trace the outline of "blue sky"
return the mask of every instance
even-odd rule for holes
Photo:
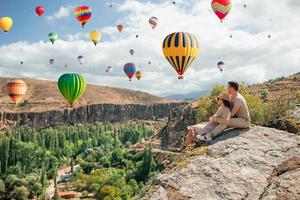
[[[300,16],[295,13],[300,13],[300,0],[284,0],[274,3],[273,1],[249,0],[232,1],[232,9],[222,24],[211,10],[211,0],[177,0],[174,6],[171,1],[155,0],[140,1],[134,0],[115,1],[95,0],[82,0],[78,1],[62,0],[1,0],[0,17],[8,16],[14,19],[14,25],[9,33],[0,32],[0,76],[24,78],[31,78],[55,80],[63,73],[74,72],[83,74],[90,83],[145,91],[160,96],[179,94],[211,89],[215,84],[226,84],[228,80],[246,81],[250,84],[265,81],[272,78],[299,72],[300,56]],[[161,48],[163,39],[171,32],[184,31],[195,34],[200,44],[200,54],[185,74],[185,80],[179,81],[175,72],[163,56]],[[74,8],[85,4],[92,8],[93,16],[83,30],[73,14]],[[134,62],[144,75],[140,81],[129,82],[123,71],[123,66],[128,62]],[[88,38],[88,32],[95,30],[101,31],[103,38],[95,48]],[[52,46],[48,40],[48,32],[57,32],[60,39]],[[159,21],[155,31],[150,26],[147,20],[154,15]],[[41,18],[35,14],[35,7],[41,5],[46,9],[44,14]],[[224,61],[226,65],[224,72],[220,73],[215,64],[220,61]],[[85,63],[81,66],[76,59],[78,55],[84,55]],[[115,26],[120,23],[126,26],[123,32],[119,33]],[[105,73],[106,66],[113,66],[115,71],[111,74]],[[129,53],[129,49],[134,49],[136,53],[133,57]],[[49,65],[49,58],[55,59],[55,64]],[[111,10],[107,6],[111,1],[113,5]],[[19,61],[24,61],[22,67]],[[66,63],[69,67],[63,68]],[[243,8],[246,3],[248,8]],[[139,33],[139,38],[134,37]],[[149,60],[152,64],[148,65]]]

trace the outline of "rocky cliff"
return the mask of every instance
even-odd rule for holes
[[[230,130],[214,140],[211,145],[190,150],[188,149],[179,156],[177,158],[174,163],[154,180],[148,192],[142,199],[147,200],[180,200],[190,199],[197,200],[270,200],[300,200],[300,136],[282,131],[257,126],[253,126],[248,130]]]
[[[116,104],[102,104],[88,105],[72,109],[61,110],[42,112],[28,112],[12,113],[2,112],[0,118],[1,116],[1,121],[15,123],[16,126],[25,125],[31,126],[38,129],[48,126],[52,126],[61,123],[67,123],[71,124],[80,123],[89,123],[97,121],[103,122],[107,121],[112,122],[117,122],[136,119],[141,120],[151,120],[159,118],[170,117],[170,111],[179,110],[186,103],[167,103],[165,104],[126,104],[122,105]]]

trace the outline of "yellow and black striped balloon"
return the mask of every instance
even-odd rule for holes
[[[178,79],[183,79],[183,75],[187,69],[199,54],[199,44],[195,36],[192,34],[184,32],[176,32],[168,35],[164,40],[162,50],[163,48],[163,53],[166,58],[179,75]]]

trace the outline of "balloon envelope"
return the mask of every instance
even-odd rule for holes
[[[80,64],[83,64],[84,62],[84,57],[82,56],[78,56],[78,58],[77,58]]]
[[[140,80],[142,77],[142,72],[141,71],[137,71],[135,75],[138,80]]]
[[[225,67],[225,63],[222,61],[221,61],[217,63],[217,68],[222,72],[223,71]]]
[[[192,34],[184,32],[177,32],[170,34],[164,39],[162,47],[164,56],[179,75],[178,79],[183,79],[183,75],[188,68],[194,60],[198,57],[199,53],[199,45],[197,40],[195,36]]]
[[[54,59],[49,59],[49,63],[52,65],[54,63]]]
[[[74,12],[77,19],[81,25],[82,27],[82,29],[87,22],[88,22],[92,15],[92,11],[90,7],[86,6],[79,6],[81,7],[77,7]]]
[[[132,49],[129,50],[131,51],[129,51],[131,55],[132,55],[136,52]]]
[[[108,66],[106,70],[107,73],[112,73],[113,71],[113,67],[109,66]]]
[[[155,17],[151,17],[149,20],[149,22],[150,26],[154,29],[156,27],[158,23],[158,19]]]
[[[229,0],[212,0],[212,1],[211,5],[213,10],[220,20],[222,21],[230,11],[231,9],[231,1]]]
[[[42,16],[44,12],[44,8],[42,6],[38,6],[37,8],[36,6],[36,12],[38,16]]]
[[[53,45],[55,42],[58,38],[58,34],[54,32],[52,32],[48,34],[49,39]]]
[[[74,102],[80,98],[84,92],[86,88],[86,82],[85,78],[81,75],[72,73],[73,74],[64,74],[61,76],[60,77],[58,81],[58,86],[59,90],[61,93],[71,106],[73,106]]]
[[[6,91],[7,93],[11,98],[15,104],[18,104],[26,93],[27,89],[27,87],[26,83],[22,80],[16,79],[17,80],[13,80],[7,83],[6,87]]]
[[[101,40],[101,33],[96,31],[92,31],[90,34],[90,36],[89,36],[91,41],[93,42],[96,47],[97,43]]]
[[[123,30],[124,26],[120,24],[121,25],[117,25],[117,28],[119,31],[120,32]]]
[[[124,65],[124,71],[127,76],[128,76],[129,80],[130,82],[131,80],[134,75],[136,71],[136,67],[134,63],[128,63]]]
[[[1,29],[5,32],[8,32],[11,28],[13,24],[13,20],[9,17],[2,17],[0,20],[0,25]]]

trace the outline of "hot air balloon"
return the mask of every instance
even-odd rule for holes
[[[84,26],[91,17],[92,15],[92,11],[90,7],[86,6],[79,6],[81,7],[77,7],[74,12],[75,12],[75,15],[80,24],[81,24],[82,28],[84,28]]]
[[[22,66],[24,62],[22,61],[20,63]]]
[[[112,73],[113,71],[113,67],[109,66],[108,66],[106,70],[106,73]]]
[[[124,26],[120,24],[116,26],[118,27],[117,28],[119,31],[120,32],[123,30]]]
[[[151,61],[148,61],[148,64],[151,65]]]
[[[128,63],[124,65],[124,71],[127,76],[128,76],[129,80],[130,82],[131,80],[134,75],[136,71],[136,67],[134,63]]]
[[[0,20],[0,25],[1,29],[5,32],[8,32],[11,28],[13,24],[13,20],[9,17],[2,17]]]
[[[67,68],[68,66],[66,63],[64,67]]]
[[[84,57],[80,55],[80,56],[77,57],[78,60],[80,64],[83,64],[84,62]]]
[[[7,83],[6,87],[6,91],[7,93],[11,98],[15,104],[18,104],[26,93],[27,89],[27,87],[26,83],[22,80],[16,79],[17,80],[13,80]]]
[[[137,34],[136,37],[137,38],[140,36]]]
[[[218,16],[222,23],[223,20],[229,12],[231,9],[231,4],[230,0],[212,0],[212,1],[211,5],[213,10],[217,16]]]
[[[136,52],[132,49],[129,50],[131,51],[129,51],[131,55],[132,55]]]
[[[100,40],[101,38],[101,33],[96,31],[92,31],[90,34],[90,40],[94,43],[95,47]]]
[[[162,47],[164,55],[174,69],[175,69],[179,76],[178,79],[183,79],[183,75],[187,69],[191,64],[197,57],[199,53],[199,45],[197,40],[195,36],[192,34],[184,32],[177,32],[170,34],[164,39]]]
[[[86,88],[86,82],[85,78],[82,75],[78,74],[73,73],[69,74],[64,74],[61,76],[60,77],[58,81],[58,86],[59,90],[64,97],[73,108],[73,106],[74,102],[81,97],[84,92]]]
[[[40,6],[36,7],[35,11],[36,9],[36,13],[38,16],[42,16],[44,12],[44,7]]]
[[[217,63],[217,67],[220,71],[221,73],[223,71],[225,67],[225,63],[222,61],[221,61]]]
[[[149,23],[154,30],[156,26],[157,26],[158,20],[156,17],[152,17],[149,19]]]
[[[55,42],[58,38],[58,34],[54,32],[52,32],[48,34],[49,39],[53,45]]]
[[[54,63],[54,59],[49,59],[49,63],[52,65]]]
[[[142,72],[138,70],[135,75],[138,80],[140,80],[142,77]]]

